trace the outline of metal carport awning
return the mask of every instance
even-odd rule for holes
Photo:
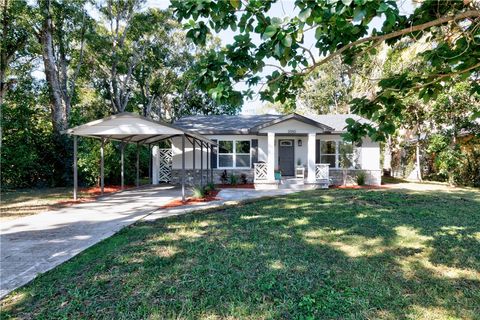
[[[74,199],[77,200],[78,181],[77,158],[77,136],[93,138],[101,140],[101,147],[100,151],[101,157],[100,173],[101,179],[101,189],[102,195],[104,190],[104,144],[106,140],[112,140],[122,142],[121,153],[121,184],[123,189],[124,183],[124,152],[123,143],[132,143],[137,144],[137,161],[136,165],[137,175],[137,187],[139,183],[139,145],[148,145],[159,142],[163,140],[178,136],[182,136],[182,200],[185,200],[185,137],[190,137],[207,147],[207,151],[217,144],[203,136],[177,127],[168,123],[157,121],[129,112],[124,112],[112,116],[96,120],[67,130],[63,133],[74,136]]]

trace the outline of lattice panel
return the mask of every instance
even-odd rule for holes
[[[315,172],[315,176],[317,180],[328,180],[329,178],[329,164],[316,164]]]
[[[262,180],[267,180],[267,164],[265,163],[255,163],[254,166],[254,179],[255,181]]]
[[[169,149],[159,149],[160,164],[159,171],[159,181],[162,182],[171,182],[172,178],[171,172],[172,170],[172,150],[171,148]]]

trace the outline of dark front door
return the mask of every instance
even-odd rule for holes
[[[294,166],[295,162],[294,157],[294,140],[279,140],[279,159],[278,163],[283,176],[294,176]]]

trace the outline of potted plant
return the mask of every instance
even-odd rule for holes
[[[282,174],[281,170],[277,167],[274,172],[275,181],[276,180],[281,180],[282,178]]]

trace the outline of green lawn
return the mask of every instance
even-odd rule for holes
[[[236,318],[259,319],[339,319],[480,319],[480,192],[461,189],[453,192],[442,191],[418,193],[392,190],[322,190],[305,192],[208,213],[199,213],[165,219],[150,223],[139,223],[102,242],[3,299],[1,318],[35,318],[178,319],[229,319]]]

